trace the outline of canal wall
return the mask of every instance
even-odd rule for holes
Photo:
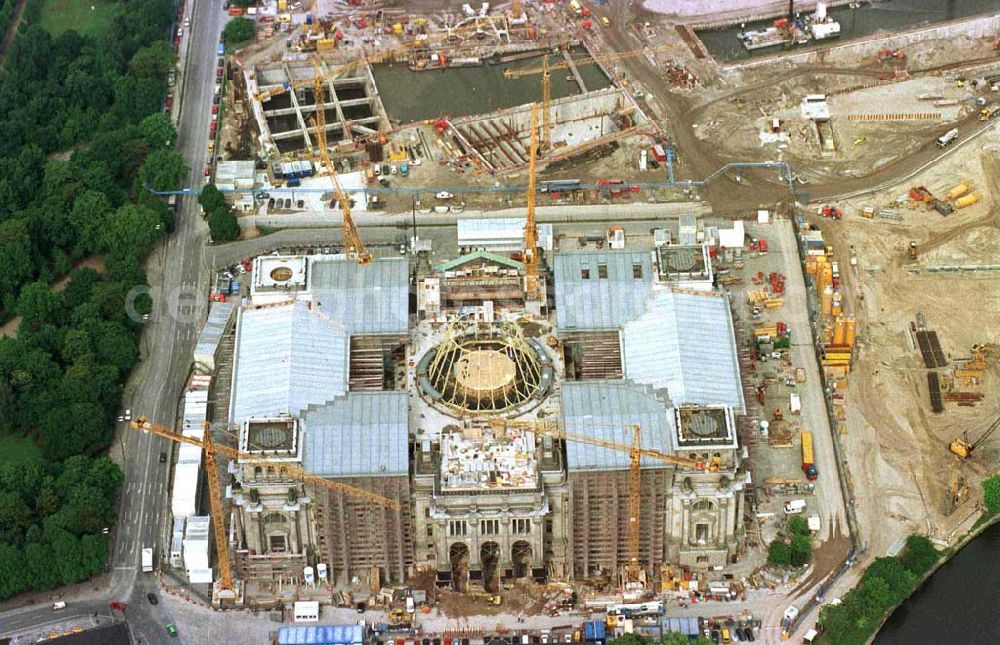
[[[783,53],[722,65],[721,70],[744,70],[777,63],[814,64],[856,61],[860,57],[875,57],[878,51],[884,49],[903,49],[911,44],[956,36],[976,38],[995,38],[1000,30],[1000,13],[957,20],[894,34],[878,34],[836,45],[799,52]]]
[[[752,13],[740,14],[733,14],[720,18],[708,18],[687,24],[692,30],[705,31],[724,29],[742,24],[778,18],[787,16],[788,6],[786,2],[778,2],[768,6],[756,8]],[[795,13],[806,15],[814,12],[818,0],[803,2],[795,4]],[[856,0],[827,0],[825,3],[828,9],[848,5]]]

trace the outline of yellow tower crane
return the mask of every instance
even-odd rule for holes
[[[364,265],[369,263],[373,260],[373,256],[365,247],[361,239],[350,209],[350,200],[340,184],[335,166],[329,156],[326,134],[325,101],[324,79],[317,67],[317,74],[314,80],[314,99],[316,107],[313,123],[318,144],[318,153],[329,174],[336,198],[339,202],[343,220],[342,227],[345,246],[348,252],[359,264]],[[344,126],[346,132],[348,127],[345,121]]]
[[[551,75],[549,66],[548,55],[543,57],[542,88],[543,131],[541,141],[541,147],[547,152],[552,146],[551,136]]]
[[[533,103],[531,107],[531,122],[528,179],[526,220],[525,224],[523,257],[525,269],[525,285],[526,299],[532,302],[540,300],[540,292],[537,230],[535,211],[536,181],[536,168],[538,149],[537,103]]]
[[[221,455],[231,460],[252,465],[275,466],[274,462],[251,455],[227,446],[216,444],[212,441],[209,423],[205,422],[203,439],[185,436],[163,426],[149,421],[147,417],[141,415],[130,423],[132,429],[144,431],[177,442],[196,446],[204,450],[204,462],[209,490],[210,513],[219,570],[217,598],[224,603],[237,601],[237,589],[229,556],[222,499],[222,488],[219,479],[216,455]],[[296,464],[283,462],[278,465],[279,470],[300,481],[336,491],[396,510],[402,509],[399,503],[366,490],[347,485],[309,473]]]
[[[642,447],[640,425],[631,425],[632,443],[626,444],[568,432],[553,420],[520,420],[490,419],[489,423],[496,429],[516,428],[529,431],[542,436],[548,436],[556,439],[592,445],[621,452],[627,452],[630,458],[629,485],[628,563],[626,567],[626,583],[640,583],[641,567],[639,561],[639,548],[641,509],[641,459],[644,457],[680,466],[702,470],[706,467],[702,462],[681,457]]]

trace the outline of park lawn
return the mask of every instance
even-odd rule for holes
[[[41,453],[34,441],[30,438],[4,435],[0,435],[0,464],[7,463],[15,463],[41,459]]]
[[[85,35],[97,36],[108,30],[114,18],[121,9],[120,5],[110,0],[44,0],[40,15],[39,24],[55,37],[71,29]]]

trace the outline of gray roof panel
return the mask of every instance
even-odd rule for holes
[[[344,330],[303,301],[295,303],[241,311],[239,322],[234,379],[232,423],[240,423],[249,418],[284,414],[299,415],[307,406],[325,403],[347,392],[349,342]]]
[[[364,266],[343,256],[311,257],[309,282],[314,301],[330,320],[342,325],[348,336],[363,334],[406,334],[408,329],[409,293],[408,262],[402,258],[388,258],[378,259]]]
[[[596,381],[564,382],[561,387],[563,423],[567,432],[628,445],[632,443],[632,424],[641,426],[642,446],[673,455],[671,436],[673,425],[669,404],[647,388],[624,381]],[[628,453],[570,440],[567,444],[567,463],[569,471],[590,469],[609,470],[628,469],[630,461]],[[641,467],[659,468],[670,467],[665,462],[643,458]]]
[[[555,297],[558,329],[563,331],[578,330],[603,330],[618,329],[625,323],[639,316],[645,309],[645,302],[651,293],[652,265],[650,253],[627,251],[558,253],[554,255]],[[601,277],[601,266],[606,267],[606,277]]]
[[[325,477],[386,476],[408,476],[408,395],[404,392],[372,391],[368,392],[354,392],[327,404],[311,408],[304,414],[304,457],[303,466],[308,472]]]
[[[624,327],[622,334],[624,374],[627,379],[665,392],[673,404],[729,405],[742,413],[744,406],[736,346],[728,297],[714,292],[699,293],[658,290],[652,295],[647,312]]]

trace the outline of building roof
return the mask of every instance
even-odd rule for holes
[[[403,258],[388,258],[378,259],[366,265],[362,265],[342,255],[330,256],[315,256],[311,258],[309,282],[314,303],[333,321],[341,325],[348,336],[363,334],[406,334],[408,329],[409,295],[409,281],[408,262]]]
[[[651,293],[652,263],[650,253],[630,251],[603,251],[558,253],[554,255],[555,291],[557,326],[560,330],[599,330],[618,329],[626,322],[639,316],[645,309],[645,302]]]
[[[724,294],[683,292],[664,289],[655,291],[644,314],[624,327],[622,337],[624,375],[627,379],[665,391],[673,404],[726,404],[742,412],[744,407],[737,353],[728,298]]]
[[[344,328],[304,301],[294,303],[242,310],[239,320],[233,383],[231,423],[241,423],[250,417],[275,416],[283,413],[296,416],[309,406],[322,404],[347,392],[349,343]]]
[[[207,319],[198,339],[194,352],[195,357],[202,356],[214,357],[216,351],[235,308],[235,302],[213,302],[210,307]]]
[[[443,272],[455,269],[471,262],[475,262],[481,260],[503,265],[520,271],[524,267],[523,263],[512,259],[506,256],[487,251],[481,250],[463,255],[441,264],[436,267],[436,272]]]
[[[304,414],[304,452],[303,467],[310,473],[326,477],[381,476],[408,475],[408,396],[406,392],[372,391],[368,392],[354,392],[327,404],[311,408]]]
[[[561,389],[563,422],[566,432],[628,445],[632,443],[632,424],[638,424],[641,429],[643,447],[672,454],[672,422],[668,403],[649,389],[626,381],[604,380],[596,381],[564,382]],[[567,445],[567,466],[570,471],[592,469],[627,469],[629,465],[629,453],[584,443],[569,441]],[[669,467],[664,462],[643,458],[641,467]]]

